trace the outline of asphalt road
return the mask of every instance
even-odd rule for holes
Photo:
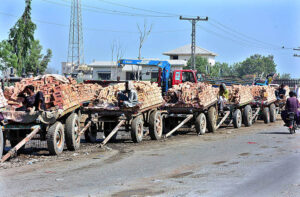
[[[124,143],[109,144],[111,150],[103,151],[99,150],[87,155],[75,156],[70,160],[47,161],[25,166],[6,169],[0,169],[0,196],[135,196],[238,196],[273,196],[300,196],[300,134],[290,135],[281,122],[267,125],[259,122],[249,128],[242,128],[238,130],[230,128],[220,130],[214,134],[207,134],[203,136],[197,136],[193,133],[185,135],[178,135],[169,139],[156,142],[147,141],[140,144]]]

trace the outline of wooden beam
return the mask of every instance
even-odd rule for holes
[[[221,120],[217,126],[216,129],[218,129],[225,120],[226,120],[230,113],[230,111],[227,111],[225,115]]]
[[[104,140],[100,145],[101,148],[104,147],[104,146],[111,138],[119,129],[125,122],[125,120],[121,120],[118,124],[110,133]]]
[[[187,119],[184,119],[181,123],[168,133],[165,135],[165,138],[169,137],[171,135],[177,130],[190,120],[192,117],[193,119],[193,115],[189,115],[185,118]]]

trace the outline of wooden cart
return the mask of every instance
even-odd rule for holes
[[[102,146],[106,144],[110,140],[116,140],[118,130],[123,126],[126,131],[130,132],[133,142],[138,143],[143,140],[144,132],[144,127],[149,127],[149,134],[152,140],[156,140],[161,139],[163,127],[161,111],[158,109],[163,105],[161,103],[144,108],[140,109],[139,107],[127,108],[120,109],[119,107],[104,108],[93,106],[84,107],[82,111],[83,113],[88,115],[88,119],[86,121],[85,127],[89,127],[85,133],[85,137],[86,141],[93,142],[97,141],[97,132],[104,132],[105,139],[102,143]]]
[[[255,99],[252,103],[251,101],[251,106],[252,108],[257,110],[258,112],[254,118],[254,122],[255,121],[258,119],[265,120],[263,121],[267,124],[271,122],[275,122],[277,117],[277,113],[279,109],[277,105],[276,107],[276,99],[275,99],[268,101],[264,101],[260,99]]]
[[[3,131],[3,137],[0,136],[1,143],[5,147],[6,138],[9,140],[12,148],[10,150],[6,155],[4,155],[1,161],[3,162],[13,155],[37,134],[39,134],[39,140],[43,140],[47,141],[48,151],[49,149],[50,154],[55,155],[62,153],[65,143],[68,149],[73,151],[79,149],[80,145],[80,134],[81,136],[80,127],[81,105],[78,104],[65,110],[59,110],[42,112],[38,112],[31,114],[25,112],[24,111],[22,115],[26,121],[22,121],[14,122],[10,120],[3,120],[7,123],[2,127]],[[3,114],[8,113],[14,113],[2,111]]]

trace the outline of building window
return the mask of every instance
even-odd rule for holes
[[[111,76],[111,73],[98,73],[98,80],[110,80]]]
[[[171,56],[171,59],[174,60],[178,60],[178,55],[175,55]]]
[[[158,72],[151,72],[151,80],[152,82],[156,82],[158,77]]]
[[[137,79],[137,72],[126,72],[126,80],[135,80],[136,77]],[[140,73],[140,80],[142,80],[142,73]]]

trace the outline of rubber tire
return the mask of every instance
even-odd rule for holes
[[[270,122],[275,122],[276,120],[276,113],[277,115],[276,111],[276,107],[274,103],[270,105]]]
[[[196,131],[198,135],[202,135],[205,134],[207,125],[206,117],[204,113],[200,113],[197,117],[195,121],[195,125]]]
[[[131,137],[133,141],[133,142],[138,143],[142,141],[143,139],[143,132],[144,130],[143,125],[143,121],[141,117],[142,116],[138,116],[134,118],[131,123]]]
[[[157,140],[161,139],[163,131],[163,122],[162,118],[161,113],[157,111],[153,111],[150,115],[149,120],[149,134],[152,140]]]
[[[0,160],[2,158],[3,152],[5,145],[3,134],[1,127],[0,130]]]
[[[240,109],[236,109],[233,114],[233,122],[234,128],[240,128],[242,124],[242,116],[241,111]]]
[[[62,153],[64,148],[65,139],[64,132],[64,128],[61,122],[57,121],[57,122],[50,126],[50,127],[48,130],[46,135],[46,139],[48,147],[49,153],[52,155],[58,155]],[[57,144],[57,140],[56,137],[59,132],[61,137],[60,140],[60,145]]]
[[[105,122],[104,125],[104,135],[106,138],[117,125],[118,123],[109,122]],[[112,142],[116,142],[117,140],[117,136],[118,132],[116,132],[111,138],[109,141]]]
[[[91,123],[91,125],[86,131],[84,134],[85,136],[85,141],[91,143],[95,143],[97,140],[97,126],[93,123]],[[85,125],[90,121],[89,117],[87,120],[86,118]]]
[[[217,121],[217,115],[216,108],[213,106],[209,108],[207,115],[207,128],[209,132],[214,132],[216,131]]]
[[[242,117],[244,124],[246,127],[250,127],[252,124],[252,119],[251,121],[252,117],[252,109],[250,105],[249,105],[245,106],[245,107],[243,111],[243,117]]]
[[[262,114],[263,116],[264,123],[266,124],[270,123],[270,112],[268,107],[264,107],[263,110]]]
[[[80,123],[78,115],[76,113],[72,113],[66,120],[65,127],[65,137],[66,145],[68,150],[73,151],[78,150],[80,147],[80,136],[77,135],[80,133]]]

